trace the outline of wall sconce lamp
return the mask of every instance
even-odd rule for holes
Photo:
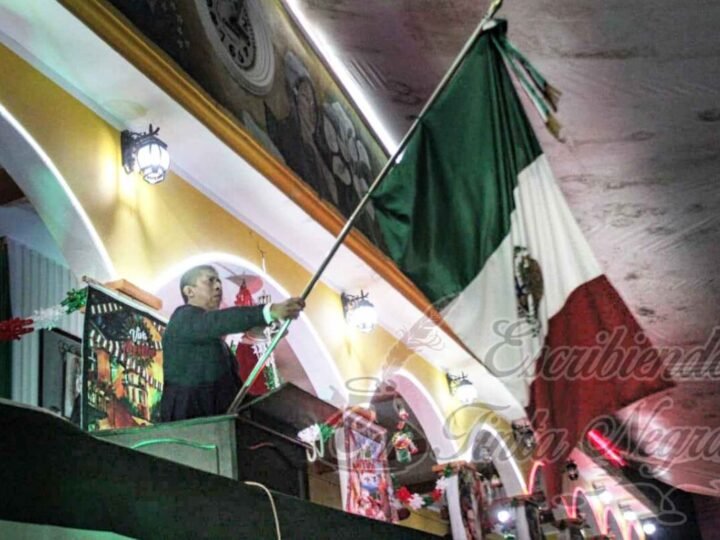
[[[649,536],[652,536],[657,530],[657,528],[654,520],[650,519],[646,519],[648,520],[643,520],[642,524],[642,528],[644,533]]]
[[[140,133],[125,130],[121,132],[121,147],[123,168],[128,175],[137,169],[141,173],[145,181],[151,184],[161,183],[165,179],[169,166],[169,155],[166,144],[156,136],[160,130],[150,125],[148,132]]]
[[[478,396],[477,390],[466,374],[462,373],[458,376],[454,376],[447,372],[446,376],[451,394],[455,396],[461,403],[466,404],[474,403]]]
[[[526,420],[518,420],[511,423],[514,439],[516,443],[529,450],[531,450],[535,447],[536,443],[531,424]]]
[[[574,460],[570,459],[566,463],[565,469],[567,474],[570,481],[574,481],[578,480],[579,476],[579,472],[577,464]]]
[[[632,508],[629,504],[618,504],[618,508],[622,513],[624,519],[628,522],[635,522],[637,519],[637,514]]]
[[[368,294],[361,290],[359,295],[352,295],[344,293],[341,294],[341,299],[344,315],[347,323],[361,331],[369,334],[377,324],[378,318],[374,305],[368,299]]]

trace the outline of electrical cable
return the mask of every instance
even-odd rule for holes
[[[276,528],[277,538],[278,540],[282,539],[279,520],[273,496],[269,489],[265,486],[263,484],[251,481],[244,481],[246,485],[258,487],[265,491],[270,501],[271,506],[274,518]]]

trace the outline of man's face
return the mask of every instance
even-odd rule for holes
[[[188,304],[205,309],[209,311],[218,309],[222,298],[222,283],[217,273],[209,270],[203,270],[196,280],[195,285],[189,285],[185,287],[185,291],[188,298]]]

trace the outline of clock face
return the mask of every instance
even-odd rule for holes
[[[235,80],[250,92],[259,95],[266,94],[271,89],[274,73],[274,52],[269,30],[265,21],[261,3],[257,0],[196,0],[195,3],[206,34],[214,50]]]

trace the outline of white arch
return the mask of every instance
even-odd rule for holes
[[[394,383],[396,389],[409,405],[419,422],[431,446],[435,452],[438,462],[446,462],[459,459],[470,462],[472,458],[472,442],[478,436],[484,433],[493,438],[497,442],[495,446],[503,456],[492,456],[496,458],[501,457],[504,459],[497,459],[496,467],[509,496],[524,494],[526,490],[525,480],[516,462],[504,441],[493,427],[486,423],[477,426],[473,429],[469,438],[469,448],[462,452],[457,440],[449,435],[449,431],[446,427],[447,419],[440,409],[428,390],[413,374],[404,368],[399,368],[391,376],[383,382]],[[378,376],[376,380],[380,382],[382,377]]]
[[[448,435],[448,430],[445,429],[446,419],[427,389],[415,376],[404,368],[395,370],[389,378],[382,382],[394,384],[397,391],[407,403],[414,413],[435,453],[436,458],[440,463],[450,461],[458,458],[459,447],[456,441]],[[379,375],[377,381],[381,382]]]
[[[542,471],[542,467],[544,467],[544,463],[540,460],[534,460],[528,477],[529,481],[527,491],[528,494],[532,494],[535,490],[537,479]]]
[[[303,313],[289,328],[287,339],[298,358],[317,396],[339,407],[345,406],[348,402],[348,391],[335,362],[306,315]],[[221,252],[205,252],[188,258],[164,270],[149,287],[153,294],[170,281],[178,279],[186,270],[198,265],[224,262],[246,268],[260,276],[286,297],[290,296],[287,290],[268,274],[251,262],[239,256]]]
[[[623,540],[627,538],[625,527],[623,527],[625,521],[620,514],[611,507],[606,507],[604,512],[605,520],[605,534],[615,534],[616,538]],[[610,523],[612,518],[612,524]],[[612,527],[613,523],[615,527]]]
[[[27,197],[55,239],[70,268],[77,276],[88,275],[100,281],[106,281],[117,277],[111,258],[87,214],[64,177],[41,146],[7,108],[0,104],[0,161]]]
[[[463,459],[467,461],[472,461],[472,449],[476,439],[482,437],[496,443],[490,446],[493,463],[505,488],[507,495],[510,497],[527,494],[527,485],[523,475],[505,440],[500,435],[496,429],[491,425],[486,423],[475,426],[467,440],[467,449],[464,455]]]
[[[602,534],[598,510],[602,516],[602,505],[593,496],[593,500],[590,499],[584,489],[580,487],[576,487],[573,492],[572,505],[572,517],[576,517],[578,513],[579,502],[584,510],[583,514],[590,527],[590,532],[595,535]]]

